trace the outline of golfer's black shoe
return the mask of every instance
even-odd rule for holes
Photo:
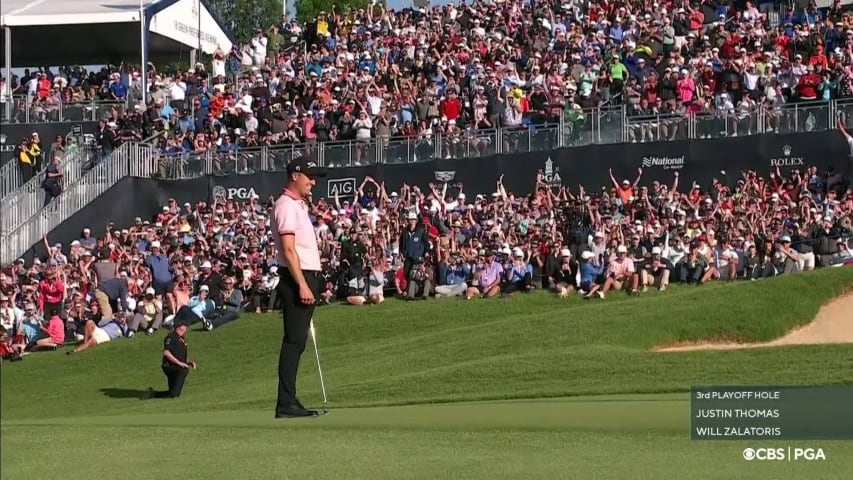
[[[292,405],[287,407],[276,410],[275,418],[289,418],[310,417],[314,417],[320,415],[316,410],[312,410],[306,409],[298,405]]]

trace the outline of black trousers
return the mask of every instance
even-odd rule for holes
[[[168,386],[168,390],[155,392],[155,398],[176,398],[180,397],[189,369],[181,368],[174,365],[167,366],[163,365],[162,369],[167,378]]]
[[[240,315],[237,311],[227,310],[225,311],[220,311],[215,315],[207,320],[212,324],[215,329],[225,324],[239,319]]]
[[[297,395],[296,382],[301,356],[305,349],[311,320],[314,312],[315,304],[307,305],[302,303],[299,297],[299,287],[296,281],[286,269],[281,275],[281,280],[278,287],[282,305],[284,332],[279,360],[279,377],[277,409],[282,409],[297,403]],[[319,298],[321,281],[320,272],[303,270],[303,275],[315,298]]]

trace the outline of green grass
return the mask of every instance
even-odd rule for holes
[[[767,341],[811,320],[822,304],[853,288],[853,268],[832,270],[738,285],[715,284],[632,297],[613,295],[605,301],[560,300],[543,294],[485,301],[388,302],[378,307],[326,307],[318,310],[315,319],[332,414],[318,419],[278,421],[272,419],[281,328],[280,316],[249,316],[212,333],[189,332],[189,348],[200,367],[190,375],[183,398],[173,401],[141,401],[135,396],[150,384],[161,389],[163,380],[159,367],[161,337],[125,339],[70,358],[60,352],[29,355],[24,362],[2,366],[2,471],[5,478],[44,478],[44,472],[61,470],[66,478],[161,478],[176,471],[187,479],[252,478],[688,478],[848,478],[853,468],[853,443],[823,441],[827,462],[745,462],[740,455],[745,446],[764,446],[767,442],[690,442],[687,391],[691,384],[853,384],[853,347],[844,345],[795,347],[717,352],[655,353],[648,350],[655,345],[710,339]],[[304,357],[299,386],[304,404],[320,404],[319,384],[311,350]],[[173,454],[177,467],[163,461],[164,450],[189,451]],[[815,446],[815,442],[786,442],[793,446]]]

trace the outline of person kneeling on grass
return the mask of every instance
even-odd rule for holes
[[[165,337],[163,353],[161,364],[162,369],[167,378],[168,390],[164,391],[156,391],[149,386],[149,397],[154,398],[176,398],[180,397],[187,376],[190,368],[195,369],[197,364],[188,358],[188,351],[185,336],[189,325],[196,322],[196,315],[190,308],[185,306],[179,309],[174,318],[174,329]]]
[[[122,337],[127,335],[130,331],[126,324],[126,317],[124,312],[120,312],[110,318],[106,318],[97,323],[90,320],[86,322],[84,329],[84,341],[73,350],[65,352],[69,355],[83,351]]]

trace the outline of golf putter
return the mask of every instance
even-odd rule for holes
[[[324,379],[320,362],[316,338],[316,333],[313,322],[313,317],[310,323],[310,333],[312,338],[312,342],[314,346],[315,354],[317,365],[321,386],[323,398],[323,404],[322,415],[325,415],[329,413],[327,407],[327,398],[326,391],[324,383]]]

